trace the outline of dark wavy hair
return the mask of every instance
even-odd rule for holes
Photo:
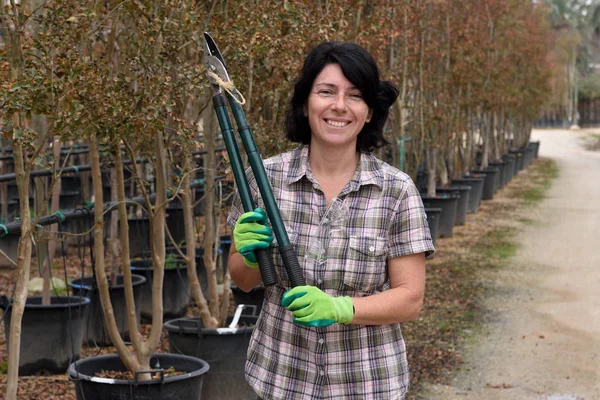
[[[290,141],[309,145],[311,138],[311,131],[308,119],[304,111],[315,79],[327,64],[338,64],[346,78],[359,89],[372,114],[370,122],[366,123],[357,138],[357,152],[370,152],[390,143],[384,138],[383,130],[391,106],[396,100],[399,94],[398,87],[389,81],[380,81],[379,70],[375,60],[365,49],[353,43],[325,42],[313,48],[306,58],[300,76],[294,86],[294,92],[286,116],[286,123],[287,137]]]

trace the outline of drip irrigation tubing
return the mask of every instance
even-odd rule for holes
[[[87,214],[81,213],[78,209],[59,213],[55,213],[40,218],[36,223],[36,225],[46,226],[61,222],[81,219],[86,218],[94,218],[92,213]],[[21,233],[21,221],[15,221],[10,223],[0,225],[0,238],[11,235],[16,235]],[[126,203],[130,204],[134,203],[142,206],[146,204],[146,198],[143,196],[137,196],[137,197],[126,199]],[[119,203],[118,201],[105,202],[103,209],[105,213],[113,210],[117,208]],[[204,186],[204,180],[198,179],[189,185],[191,189]],[[95,208],[94,203],[90,203],[87,207],[90,211]],[[226,177],[223,175],[219,175],[214,178],[217,180],[222,180]],[[156,194],[154,193],[149,195],[150,201],[154,201]]]
[[[69,173],[73,172],[77,173],[91,170],[91,164],[86,164],[84,165],[73,166],[65,167],[62,171],[62,173]],[[30,176],[31,177],[51,176],[55,174],[55,169],[44,169],[40,170],[31,171]],[[7,174],[0,175],[0,182],[10,182],[16,180],[16,173],[11,173]],[[200,150],[192,152],[193,156],[203,155],[208,152],[205,150]],[[140,158],[136,160],[136,164],[141,163],[145,163],[149,162],[149,159]],[[225,147],[221,146],[215,148],[215,152],[220,152],[225,150]],[[131,160],[124,160],[122,165],[129,165],[133,163]],[[0,162],[2,159],[0,156]]]

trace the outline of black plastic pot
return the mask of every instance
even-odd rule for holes
[[[428,173],[422,170],[417,172],[415,184],[418,190],[420,191],[424,191],[427,189]]]
[[[511,150],[509,154],[513,154],[516,158],[515,171],[515,175],[525,167],[525,155],[523,150]]]
[[[193,201],[194,209],[194,214],[195,216],[199,216],[203,215],[204,211],[204,187],[196,187],[194,191],[194,203]]]
[[[227,206],[231,206],[233,201],[235,190],[233,181],[223,181],[222,186],[222,193],[223,205]]]
[[[504,187],[505,183],[506,183],[505,178],[505,171],[506,165],[504,161],[496,161],[492,162],[489,162],[489,166],[485,169],[494,168],[498,169],[498,172],[496,176],[496,191]]]
[[[523,157],[522,153],[511,153],[515,158],[515,163],[513,171],[513,177],[518,174],[518,173],[522,168],[523,163],[522,159]]]
[[[492,200],[496,191],[496,183],[497,175],[499,170],[496,168],[488,168],[484,170],[477,170],[471,171],[471,174],[484,174],[484,182],[482,196],[482,200]]]
[[[81,179],[79,175],[61,175],[61,193],[66,193],[76,191],[78,192],[81,191]]]
[[[181,258],[177,258],[175,262],[176,266],[166,266],[164,271],[163,288],[163,316],[164,320],[168,320],[183,317],[187,311],[189,305],[190,295],[190,291],[189,280],[187,274],[187,266]],[[131,268],[132,272],[138,275],[144,276],[146,280],[141,288],[141,317],[144,322],[152,322],[152,298],[153,268],[149,259],[141,259],[139,260],[131,260]]]
[[[530,142],[525,146],[526,156],[527,154],[526,161],[526,166],[529,166],[533,161],[535,157],[536,144]]]
[[[106,203],[107,202],[111,200],[111,188],[110,184],[103,184],[102,190],[103,192],[103,199]],[[126,195],[127,197],[127,192]]]
[[[130,250],[130,257],[132,258],[139,257],[150,251],[150,225],[148,216],[146,216],[139,218],[129,218],[128,221],[129,231],[128,231]]]
[[[87,217],[74,219],[68,219],[61,223],[59,230],[63,232],[73,234],[73,236],[65,236],[65,240],[68,245],[73,247],[86,246],[93,242],[93,231],[91,236],[89,232],[93,227],[93,220],[94,212],[88,213],[86,209],[80,207],[81,215],[87,215]],[[105,222],[103,236],[106,237],[110,219],[109,214],[105,214]]]
[[[246,312],[246,314],[252,314],[258,316],[261,312],[265,294],[265,287],[261,285],[255,287],[250,290],[250,292],[245,292],[238,287],[232,282],[231,287],[233,297],[236,307],[242,304],[255,307],[253,312],[251,313]]]
[[[20,238],[20,234],[13,234],[0,238],[0,248],[11,260],[16,261],[17,259],[18,245]],[[13,264],[0,252],[0,267],[11,268],[15,268],[14,264]]]
[[[221,236],[220,237],[220,247],[223,253],[222,254],[222,262],[223,268],[226,272],[228,264],[228,258],[232,241],[231,235],[223,235]]]
[[[231,329],[227,328],[211,329],[203,328],[200,318],[184,318],[167,321],[164,326],[168,333],[168,339],[171,352],[201,358],[209,363],[210,369],[205,378],[202,393],[203,398],[209,399],[246,400],[244,399],[256,400],[256,395],[245,380],[245,366],[249,341],[258,317],[243,315],[237,324],[241,327]]]
[[[436,240],[439,236],[439,222],[441,217],[442,209],[440,208],[425,208],[425,211],[432,240],[435,247]]]
[[[173,238],[175,243],[179,243],[185,240],[185,226],[183,212],[183,208],[179,202],[173,202],[166,208],[166,225]]]
[[[198,280],[204,295],[207,300],[209,296],[207,275],[206,273],[206,269],[204,265],[204,248],[196,248],[196,267]],[[226,266],[223,262],[223,250],[220,248],[218,251],[216,267],[217,267],[217,271],[222,271],[222,276],[217,275],[218,282],[223,280],[223,278],[226,272]],[[167,254],[178,254],[174,247],[167,247],[166,250]],[[185,254],[186,250],[185,246],[180,247],[181,251]]]
[[[163,371],[172,367],[177,371],[186,371],[186,374],[171,376],[164,376],[164,371],[160,379],[144,381],[136,380],[111,379],[96,377],[96,374],[105,370],[110,371],[126,371],[124,364],[116,354],[89,357],[71,364],[68,369],[69,379],[75,381],[76,400],[202,400],[202,389],[204,377],[209,368],[208,364],[203,360],[183,355],[173,354],[154,354],[150,361],[151,366],[159,365]]]
[[[10,182],[6,184],[6,189],[8,192],[8,200],[17,200],[19,197],[19,189],[16,182]]]
[[[447,195],[445,196],[437,196],[433,197],[427,196],[421,196],[425,208],[441,208],[442,210],[439,222],[439,237],[452,237],[454,224],[458,203],[458,196],[451,196]]]
[[[469,194],[469,199],[467,209],[468,213],[473,213],[477,211],[481,202],[483,191],[484,179],[483,177],[477,178],[467,178],[457,179],[453,181],[453,184],[460,185],[467,185],[471,187]]]
[[[531,141],[530,144],[532,144],[534,147],[534,158],[538,158],[539,154],[540,141]]]
[[[527,155],[525,149],[521,149],[520,151],[521,157],[520,162],[519,169],[522,170],[526,168],[528,164],[527,163]]]
[[[98,288],[93,277],[84,277],[71,280],[68,284],[72,289],[74,294],[90,298],[90,309],[84,325],[83,338],[83,343],[88,344],[102,346],[106,346],[113,345],[105,327],[104,318]],[[110,296],[118,329],[121,336],[126,342],[130,340],[127,318],[124,286],[123,281],[123,275],[117,276],[117,284],[109,288]],[[146,278],[140,275],[132,274],[134,297],[134,301],[136,308],[136,320],[138,325],[140,324],[141,314],[141,304],[142,286],[146,282]]]
[[[454,225],[464,225],[466,221],[466,217],[468,209],[471,187],[463,185],[454,185],[449,187],[436,189],[436,192],[442,195],[451,194],[458,195],[458,199],[457,210],[455,216]]]
[[[21,325],[21,337],[19,367],[19,375],[31,375],[42,372],[47,372],[51,374],[61,374],[66,371],[70,363],[80,358],[80,354],[84,323],[89,308],[90,300],[85,297],[75,296],[51,296],[49,305],[42,305],[42,296],[33,296],[27,298]],[[0,307],[5,310],[4,319],[7,346],[10,350],[9,336],[12,310],[4,300]]]
[[[71,210],[76,208],[82,203],[82,199],[80,191],[61,191],[59,199],[59,205],[60,209],[65,210]]]
[[[7,206],[8,217],[8,221],[13,221],[15,218],[19,216],[20,212],[20,205],[18,200],[9,200]]]
[[[503,156],[503,159],[505,163],[505,174],[504,178],[505,180],[505,184],[508,184],[512,179],[514,175],[515,162],[515,158],[514,155],[508,154],[507,154]]]
[[[12,182],[7,184],[7,191],[8,195],[7,196],[8,200],[17,199],[18,199],[19,195],[18,194],[18,188],[16,183]]]

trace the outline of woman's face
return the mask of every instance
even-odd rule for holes
[[[316,78],[313,84],[307,103],[306,110],[311,130],[311,143],[326,146],[344,147],[349,146],[356,147],[356,140],[365,123],[370,121],[371,112],[363,99],[361,92],[346,78],[338,64],[327,64]]]

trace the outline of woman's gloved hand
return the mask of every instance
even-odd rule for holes
[[[245,264],[251,268],[258,268],[258,263],[253,250],[268,248],[273,240],[272,230],[267,225],[267,216],[264,210],[258,207],[254,211],[248,212],[241,215],[237,221],[233,231],[234,242],[237,251],[243,255]]]
[[[354,317],[354,309],[352,300],[349,296],[337,297],[330,296],[314,286],[299,286],[285,292],[282,297],[281,305],[291,311],[294,316],[294,322],[303,326],[316,327],[327,327],[334,323],[350,324]]]

